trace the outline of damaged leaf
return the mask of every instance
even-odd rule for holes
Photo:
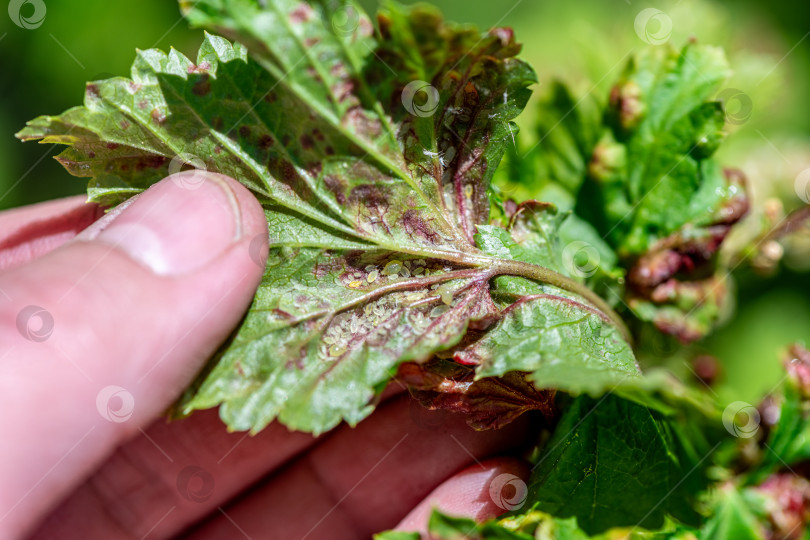
[[[84,106],[31,121],[18,137],[70,146],[58,157],[71,173],[90,178],[90,198],[110,205],[136,193],[169,173],[189,167],[232,175],[253,191],[265,207],[270,241],[267,268],[245,321],[177,405],[181,413],[216,406],[231,429],[258,431],[277,418],[292,429],[321,433],[344,421],[354,425],[371,412],[375,400],[402,362],[423,362],[442,350],[483,366],[495,334],[514,327],[512,305],[559,306],[561,316],[536,317],[529,327],[551,361],[593,365],[604,372],[637,370],[622,323],[605,302],[565,269],[557,247],[557,229],[562,218],[550,210],[518,213],[508,231],[489,224],[488,185],[516,130],[511,121],[526,104],[535,75],[529,66],[515,57],[520,48],[507,29],[484,32],[444,22],[434,8],[389,6],[380,13],[376,26],[351,2],[317,1],[201,0],[181,5],[191,23],[237,39],[237,43],[207,33],[195,63],[173,49],[168,55],[156,50],[139,51],[130,79],[118,78],[88,83]],[[495,426],[515,416],[507,406],[487,422]],[[562,338],[578,341],[581,349],[556,344]],[[335,19],[336,11],[357,17]],[[559,373],[538,382],[559,381]]]
[[[522,414],[532,410],[540,411],[549,421],[555,417],[554,399],[555,393],[554,389],[538,390],[525,373],[517,371],[511,371],[501,377],[488,377],[475,380],[474,370],[456,363],[437,361],[429,364],[405,363],[401,365],[397,374],[397,380],[408,385],[413,396],[424,406],[430,409],[441,409],[464,413],[470,426],[476,429],[496,429],[510,422]]]
[[[748,212],[748,201],[744,176],[738,171],[721,167],[712,157],[724,136],[725,116],[721,102],[711,100],[731,72],[720,49],[690,43],[679,52],[666,46],[649,48],[635,56],[602,104],[588,94],[578,99],[559,82],[542,99],[538,129],[539,141],[534,152],[541,180],[534,182],[533,191],[554,200],[562,200],[574,210],[577,219],[589,222],[601,237],[593,246],[594,272],[615,276],[609,256],[603,263],[601,238],[609,243],[626,275],[623,299],[637,317],[688,343],[708,334],[727,304],[725,269],[719,264],[717,253],[730,228]],[[533,181],[524,176],[509,181],[526,184]]]

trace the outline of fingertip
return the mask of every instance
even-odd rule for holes
[[[132,204],[111,220],[103,223],[91,234],[85,235],[81,239],[99,242],[117,249],[158,275],[178,276],[201,269],[245,237],[251,239],[266,234],[263,211],[257,200],[239,183],[225,175],[194,170],[172,175],[143,192]]]
[[[528,480],[531,470],[525,461],[511,457],[497,457],[471,466],[454,475],[439,486],[410,512],[394,529],[401,531],[416,531],[426,536],[430,516],[435,508],[448,515],[469,518],[480,522],[497,517],[509,511],[519,509],[525,504],[528,493]]]
[[[9,356],[0,368],[5,384],[1,401],[6,410],[37,411],[37,423],[25,422],[26,416],[11,416],[0,422],[4,435],[17,443],[0,449],[0,476],[7,482],[0,496],[0,514],[15,509],[7,527],[24,530],[119,444],[162,413],[239,323],[252,299],[263,273],[267,249],[267,226],[261,206],[245,187],[224,175],[190,171],[164,179],[85,234],[31,262],[0,274],[0,290],[10,296],[0,307],[0,357]],[[70,469],[38,483],[37,479],[61,463],[66,455],[71,455]],[[81,444],[81,453],[72,453]]]

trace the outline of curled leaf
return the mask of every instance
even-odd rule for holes
[[[177,404],[180,413],[216,406],[230,428],[257,431],[277,419],[293,429],[321,433],[344,421],[354,425],[372,412],[375,399],[403,362],[423,362],[436,354],[468,346],[479,336],[502,329],[509,305],[541,292],[561,306],[575,303],[598,318],[577,326],[577,340],[594,353],[624,327],[606,303],[547,256],[559,220],[544,212],[541,223],[514,222],[512,231],[489,229],[489,182],[516,130],[510,121],[524,108],[536,77],[529,66],[515,57],[520,48],[508,29],[483,32],[445,22],[433,8],[389,6],[380,13],[377,26],[349,1],[242,0],[181,2],[185,16],[193,23],[239,41],[207,34],[195,62],[176,52],[140,51],[130,77],[88,83],[84,106],[32,121],[17,137],[69,145],[59,158],[72,174],[91,178],[89,192],[92,198],[110,205],[142,190],[169,173],[190,167],[232,175],[254,192],[265,207],[270,241],[265,275],[242,325]],[[531,331],[547,334],[550,351],[559,329],[537,320]],[[479,233],[510,244],[497,253],[478,243]],[[635,368],[631,350],[625,344],[616,369]],[[579,349],[555,350],[556,360],[577,361]],[[515,416],[505,408],[490,421],[496,426]],[[608,371],[615,358],[603,355],[600,366]],[[510,279],[522,284],[516,289],[503,286]]]

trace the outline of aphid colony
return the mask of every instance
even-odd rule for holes
[[[347,352],[352,341],[359,343],[373,340],[375,331],[383,341],[394,325],[399,336],[424,333],[436,317],[443,315],[460,301],[454,294],[466,286],[466,280],[453,280],[443,283],[435,283],[418,290],[395,291],[372,300],[361,307],[335,315],[323,336],[320,347],[321,356],[333,358],[341,356]],[[418,277],[450,271],[450,268],[428,269],[423,258],[409,261],[391,260],[380,270],[375,264],[367,266],[364,273],[354,272],[348,286],[352,288],[352,283],[359,282],[364,286],[385,279]]]
[[[439,272],[452,270],[449,268],[427,268],[425,259],[403,260],[405,261],[394,259],[389,261],[380,269],[377,265],[369,265],[365,267],[364,272],[357,270],[345,273],[342,278],[346,286],[353,289],[358,289],[385,280],[393,281],[399,278],[424,277]]]

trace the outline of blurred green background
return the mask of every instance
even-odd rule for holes
[[[764,200],[775,197],[787,208],[799,205],[793,186],[798,173],[810,167],[810,14],[806,0],[771,2],[744,0],[723,3],[706,0],[675,0],[652,3],[633,0],[510,0],[502,2],[472,2],[468,0],[435,0],[448,19],[476,24],[480,27],[511,26],[525,46],[523,55],[538,71],[541,88],[554,78],[561,78],[585,91],[604,97],[632,52],[646,46],[633,27],[639,11],[652,7],[663,11],[672,23],[670,42],[678,46],[690,39],[721,45],[726,49],[735,73],[726,87],[737,89],[750,99],[750,109],[741,101],[727,105],[745,108],[738,113],[746,119],[731,127],[734,132],[721,152],[721,161],[742,168],[749,177],[760,212]],[[23,20],[45,14],[30,30],[17,26],[10,15],[0,14],[0,57],[4,66],[0,89],[0,209],[84,192],[84,180],[71,177],[51,158],[59,149],[50,145],[22,144],[12,137],[26,121],[40,114],[54,114],[81,103],[85,81],[128,74],[135,48],[173,47],[193,58],[202,37],[201,31],[188,29],[174,1],[164,0],[58,2],[54,0],[11,0],[20,7]],[[793,340],[810,341],[810,276],[801,268],[783,268],[765,280],[744,269],[736,273],[739,302],[737,315],[696,350],[714,354],[722,360],[724,374],[717,389],[722,399],[754,401],[776,383],[781,349]],[[376,0],[363,0],[365,8],[374,11]],[[527,129],[532,117],[530,112],[519,121]],[[663,31],[653,20],[649,32]],[[531,130],[524,129],[520,137],[532,137]]]

